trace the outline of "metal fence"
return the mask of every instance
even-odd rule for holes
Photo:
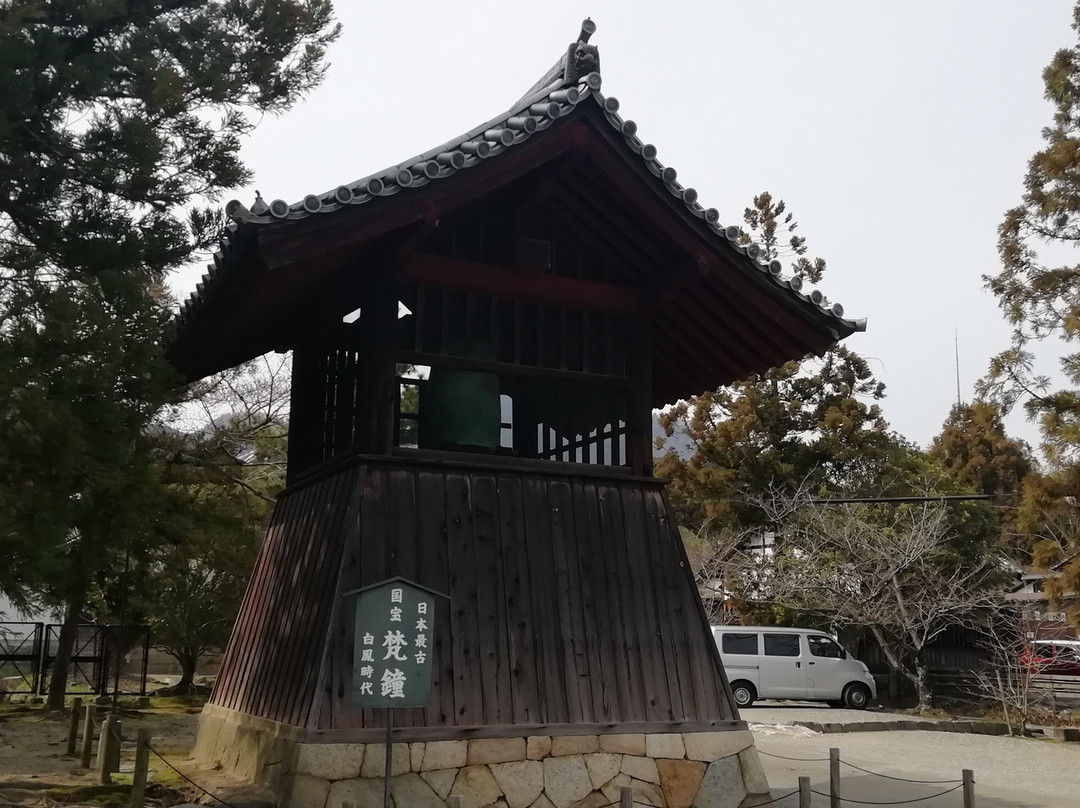
[[[36,693],[40,670],[44,631],[44,623],[16,622],[0,622],[0,693]]]
[[[106,626],[87,624],[78,627],[69,668],[66,692],[105,695],[112,693],[145,695],[150,638],[148,628],[141,626]],[[50,675],[59,649],[61,624],[0,622],[0,694],[44,694],[48,688]]]

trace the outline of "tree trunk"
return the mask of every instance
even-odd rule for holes
[[[925,664],[921,662],[916,662],[916,673],[915,682],[917,690],[918,700],[918,708],[921,713],[932,709],[932,692],[929,684],[928,675],[928,670]]]
[[[79,584],[65,608],[64,619],[58,640],[58,645],[51,672],[46,706],[46,710],[63,710],[70,662],[76,639],[81,611],[85,600],[85,587]]]
[[[189,650],[185,650],[175,655],[176,658],[181,667],[181,678],[176,687],[179,690],[186,690],[192,687],[198,659],[198,654]]]

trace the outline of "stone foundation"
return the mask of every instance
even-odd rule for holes
[[[392,790],[397,808],[445,808],[448,796],[460,795],[463,808],[597,808],[619,802],[621,786],[632,787],[635,803],[670,808],[745,808],[769,801],[769,788],[748,730],[692,733],[544,736],[394,743],[392,754]],[[385,745],[301,742],[299,731],[210,708],[201,721],[195,756],[275,789],[283,808],[382,808]]]

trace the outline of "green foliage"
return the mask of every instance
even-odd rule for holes
[[[930,457],[937,461],[963,489],[990,496],[999,521],[1002,540],[1016,549],[1023,549],[1028,543],[1016,525],[1024,482],[1034,470],[1031,448],[1024,442],[1006,435],[999,408],[991,402],[978,402],[954,406],[939,435],[934,438],[929,451]]]
[[[996,503],[1015,506],[1022,481],[1034,469],[1030,448],[1025,442],[1007,437],[999,408],[988,402],[976,402],[953,407],[941,433],[933,439],[929,454],[939,461],[958,480],[978,493],[993,496]]]
[[[675,406],[660,418],[669,437],[676,433],[692,447],[688,458],[669,453],[657,462],[657,474],[670,479],[669,493],[682,523],[697,528],[687,545],[699,583],[729,596],[722,610],[714,600],[712,617],[789,625],[833,623],[865,627],[890,654],[890,664],[919,682],[921,694],[929,699],[921,657],[923,646],[946,627],[964,619],[1001,579],[993,560],[997,528],[992,509],[985,502],[933,506],[815,506],[814,497],[861,496],[929,496],[968,493],[967,483],[938,457],[928,454],[889,430],[879,404],[885,393],[864,359],[846,347],[838,345],[818,360],[790,363]],[[755,198],[744,219],[770,259],[778,257],[783,243],[799,258],[792,270],[813,282],[821,278],[825,261],[806,259],[806,241],[790,236],[797,225],[785,206],[766,193]],[[758,550],[765,530],[775,533],[777,543],[767,551]]]
[[[134,542],[113,550],[112,562],[101,567],[90,587],[88,611],[97,620],[149,626],[152,644],[170,653],[180,664],[184,675],[179,686],[189,685],[199,658],[209,650],[224,648],[237,615],[251,569],[276,496],[285,484],[289,360],[284,357],[263,357],[206,380],[192,388],[193,398],[169,424],[152,433],[156,470],[160,476],[157,502],[149,503],[159,522],[154,543]]]
[[[1043,129],[1044,146],[1029,160],[1021,203],[1007,212],[999,229],[1000,272],[984,279],[1013,329],[1012,345],[992,360],[989,371],[980,386],[980,394],[1007,410],[1021,401],[1029,417],[1040,425],[1046,473],[1029,475],[1024,481],[1016,524],[1033,546],[1043,541],[1058,545],[1063,554],[1080,552],[1076,495],[1080,493],[1080,353],[1075,350],[1080,334],[1080,266],[1070,260],[1072,251],[1080,242],[1080,2],[1074,7],[1072,28],[1079,35],[1077,44],[1059,51],[1043,73],[1045,97],[1055,107],[1051,125]],[[1058,363],[1065,383],[1057,390],[1048,375],[1036,371],[1031,344],[1049,337],[1060,339],[1066,348]],[[1080,592],[1080,569],[1074,579],[1066,575],[1059,585]]]
[[[745,244],[756,241],[763,247],[770,258],[792,257],[791,269],[793,274],[813,283],[819,282],[826,268],[825,260],[819,257],[812,259],[804,257],[807,250],[805,237],[795,234],[799,224],[794,220],[793,213],[787,211],[785,202],[781,200],[774,204],[772,195],[765,191],[753,198],[753,205],[744,210],[744,221],[750,231],[741,233],[741,242]]]
[[[58,0],[5,0],[0,3],[0,538],[8,563],[0,574],[0,587],[19,596],[41,593],[64,605],[72,626],[94,580],[115,564],[120,549],[156,543],[171,528],[156,509],[171,498],[150,434],[156,413],[174,399],[176,382],[162,356],[168,300],[162,290],[165,276],[214,242],[220,232],[221,215],[201,206],[250,178],[239,157],[239,143],[262,114],[285,111],[322,79],[325,48],[337,35],[329,0]]]
[[[161,358],[158,339],[168,313],[152,292],[134,286],[124,296],[110,299],[98,286],[62,285],[19,296],[22,308],[6,322],[0,341],[0,532],[11,562],[0,574],[0,588],[17,597],[47,588],[59,593],[84,582],[87,560],[114,536],[151,528],[150,514],[139,504],[152,494],[156,479],[144,429],[168,395],[173,376]]]

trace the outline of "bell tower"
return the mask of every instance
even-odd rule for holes
[[[801,292],[801,281],[768,264],[686,186],[600,89],[599,59],[588,20],[577,40],[511,110],[411,160],[294,204],[258,201],[227,233],[212,269],[179,316],[169,357],[192,380],[273,350],[293,351],[288,487],[280,496],[200,730],[197,755],[274,784],[293,805],[366,806],[367,780],[381,775],[389,713],[353,703],[356,616],[342,598],[399,576],[437,594],[430,645],[431,695],[426,704],[393,712],[394,772],[417,805],[442,805],[451,793],[479,805],[498,804],[510,763],[558,805],[611,804],[624,784],[653,804],[750,805],[767,790],[747,726],[738,715],[663,486],[652,474],[652,409],[827,347],[864,326]]]

